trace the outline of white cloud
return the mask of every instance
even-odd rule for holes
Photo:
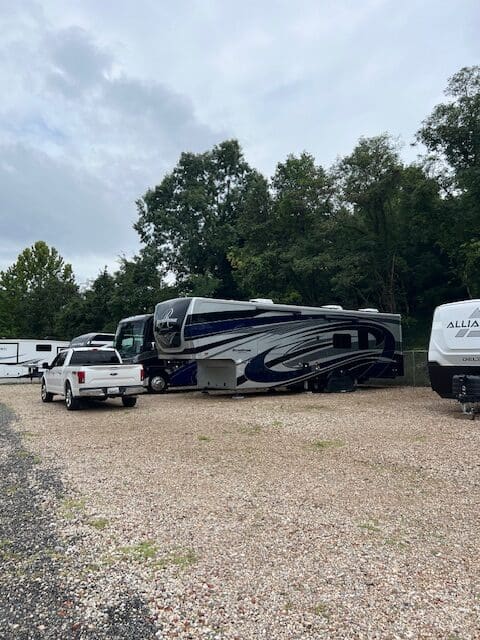
[[[269,174],[288,153],[309,150],[321,164],[330,164],[338,154],[349,153],[359,136],[388,131],[409,143],[420,122],[440,99],[448,77],[462,66],[475,63],[479,54],[478,28],[480,9],[477,0],[453,3],[442,0],[399,3],[392,0],[333,0],[272,1],[181,0],[177,2],[98,0],[25,0],[5,6],[0,54],[0,268],[13,261],[20,250],[40,238],[56,246],[66,258],[72,260],[81,280],[94,275],[121,253],[132,254],[139,246],[131,226],[136,217],[134,200],[172,168],[182,150],[202,151],[225,137],[238,137],[251,163]]]

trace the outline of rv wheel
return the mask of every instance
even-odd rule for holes
[[[155,393],[164,393],[167,389],[168,385],[166,377],[160,374],[158,374],[149,378],[148,388],[150,392]]]

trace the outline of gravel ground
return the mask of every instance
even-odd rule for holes
[[[31,452],[31,469],[25,474],[37,500],[34,520],[53,523],[69,569],[43,577],[56,583],[61,598],[66,593],[87,637],[331,639],[439,638],[463,640],[480,638],[480,602],[479,541],[480,423],[463,418],[456,403],[441,400],[428,389],[362,389],[353,394],[278,394],[247,397],[243,400],[182,393],[141,397],[135,409],[125,409],[115,402],[88,406],[79,412],[67,413],[62,402],[42,405],[36,385],[0,387],[0,398],[18,417],[13,426],[22,439],[22,448]],[[128,630],[107,631],[108,615],[149,625],[144,602],[155,625],[130,636]],[[52,469],[64,484],[61,494],[31,479]],[[58,606],[46,599],[44,610]]]

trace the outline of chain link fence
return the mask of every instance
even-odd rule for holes
[[[430,381],[428,371],[428,350],[410,350],[403,352],[404,360],[404,375],[391,380],[375,380],[375,384],[389,386],[401,386],[430,387]]]

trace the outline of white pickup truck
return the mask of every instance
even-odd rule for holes
[[[133,407],[136,403],[136,396],[146,390],[143,384],[144,373],[142,365],[123,365],[117,350],[110,348],[69,348],[59,353],[50,365],[43,363],[44,372],[41,382],[41,398],[43,402],[51,402],[54,395],[64,396],[67,410],[74,410],[78,408],[80,399],[85,398],[102,400],[121,397],[124,407]]]

